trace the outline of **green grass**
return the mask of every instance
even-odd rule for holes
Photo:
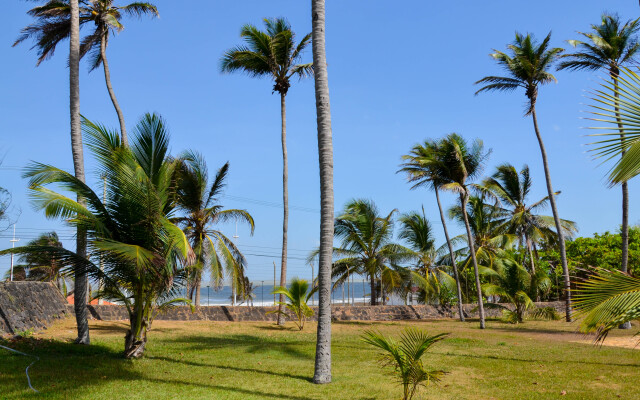
[[[420,399],[557,399],[566,390],[565,399],[585,399],[640,398],[640,386],[637,381],[640,352],[629,348],[603,346],[595,347],[585,338],[575,333],[576,325],[562,322],[528,322],[516,326],[490,320],[485,331],[478,330],[477,322],[437,321],[386,323],[338,323],[333,325],[333,383],[329,385],[312,385],[316,325],[310,324],[302,333],[292,329],[281,329],[267,323],[156,322],[150,336],[146,357],[140,360],[128,361],[121,358],[125,324],[120,322],[91,322],[92,347],[71,344],[75,329],[73,319],[62,321],[45,332],[15,341],[0,341],[1,344],[41,357],[30,370],[33,384],[40,394],[28,391],[24,369],[32,360],[0,349],[0,399],[54,398],[59,399],[281,399],[289,400],[338,399],[360,400],[400,398],[401,392],[387,372],[377,364],[376,350],[361,342],[360,335],[366,329],[373,328],[397,336],[405,326],[416,326],[431,333],[451,332],[450,337],[435,346],[425,360],[430,367],[449,371],[441,384],[421,391]],[[634,343],[633,331],[615,331],[610,342],[629,345]]]

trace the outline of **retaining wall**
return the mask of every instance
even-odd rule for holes
[[[427,305],[402,306],[342,306],[332,305],[332,320],[337,321],[385,321],[457,318],[457,307],[453,308]],[[156,320],[190,321],[194,320],[215,321],[275,321],[276,315],[267,313],[276,309],[275,307],[221,306],[201,306],[192,313],[188,306],[176,306],[156,316]],[[122,306],[106,305],[94,305],[88,307],[91,316],[95,319],[108,321],[121,320],[129,320],[126,308]],[[543,307],[548,306],[554,307],[559,313],[564,311],[564,302],[545,302],[536,304]],[[466,317],[478,317],[477,312],[473,311],[476,306],[475,304],[468,304],[463,306]],[[498,309],[485,309],[486,317],[500,317],[502,311]],[[314,315],[310,320],[315,320],[318,307],[311,307],[314,311]],[[73,306],[69,306],[69,312],[73,314]]]
[[[17,282],[0,282],[0,334],[5,333],[14,334],[21,331],[46,329],[55,319],[66,317],[68,313],[66,301],[54,285],[46,282],[15,281]],[[73,308],[70,313],[73,315]]]

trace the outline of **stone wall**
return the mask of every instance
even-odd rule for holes
[[[15,282],[0,282],[0,334],[5,333],[14,334],[21,331],[46,329],[53,320],[65,317],[68,313],[65,300],[53,284],[46,282],[30,282],[19,281]]]
[[[453,318],[457,317],[457,308],[425,305],[403,306],[334,306],[332,308],[332,320],[337,321],[387,321]],[[268,314],[276,307],[218,306],[204,306],[197,309],[192,313],[189,307],[181,306],[172,308],[156,316],[156,320],[190,321],[194,320],[215,321],[275,321],[275,314]],[[126,308],[122,306],[106,305],[89,306],[90,314],[93,318],[106,321],[121,320],[127,320],[128,316]],[[464,305],[465,316],[473,318],[478,316],[473,303]],[[551,302],[549,303],[536,303],[540,306],[551,306],[560,312],[564,311],[564,302]],[[502,311],[498,309],[486,309],[486,317],[500,317]],[[311,307],[314,311],[314,316],[310,319],[315,320],[316,307]],[[73,314],[73,306],[69,306],[69,312]]]

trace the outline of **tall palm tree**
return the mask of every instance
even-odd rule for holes
[[[476,251],[467,213],[467,203],[470,195],[469,188],[470,181],[480,174],[484,163],[490,152],[485,152],[482,141],[476,140],[470,144],[458,134],[453,133],[441,140],[439,154],[445,167],[442,172],[446,183],[441,186],[443,190],[451,191],[458,194],[464,223],[466,230],[470,256],[473,264],[476,284],[481,329],[485,329],[485,318]]]
[[[551,37],[550,32],[541,43],[535,41],[531,34],[524,35],[516,33],[515,41],[508,46],[511,55],[495,50],[491,56],[506,70],[508,76],[486,76],[475,83],[484,85],[475,93],[477,94],[488,91],[512,91],[520,88],[524,89],[528,101],[525,116],[531,115],[542,158],[549,200],[556,228],[564,278],[566,313],[566,320],[571,322],[571,306],[570,279],[567,261],[564,235],[562,231],[562,224],[557,209],[545,147],[538,125],[536,110],[536,104],[538,97],[538,90],[540,85],[556,82],[556,78],[549,71],[564,49],[558,48],[548,48]]]
[[[374,203],[368,200],[357,199],[347,203],[342,214],[335,218],[335,237],[342,242],[339,248],[335,248],[332,252],[342,258],[334,261],[333,276],[341,275],[345,269],[365,275],[369,278],[371,294],[371,306],[378,304],[377,281],[382,283],[384,274],[390,274],[398,263],[413,257],[412,251],[398,244],[392,242],[394,224],[393,217],[397,210],[393,210],[385,216],[381,216]],[[309,258],[313,259],[316,255],[317,251],[311,254]]]
[[[129,358],[142,356],[147,340],[147,332],[157,311],[176,302],[189,302],[185,299],[175,298],[185,278],[184,267],[194,261],[193,252],[183,231],[170,221],[175,208],[174,172],[178,162],[170,158],[168,151],[169,138],[162,119],[155,115],[146,115],[136,127],[131,148],[123,146],[117,133],[87,121],[85,130],[100,173],[106,174],[107,190],[106,202],[83,182],[66,172],[53,166],[35,163],[28,167],[25,177],[29,178],[29,186],[34,205],[43,211],[48,218],[59,218],[87,232],[92,257],[51,246],[27,246],[5,251],[23,254],[48,252],[59,262],[103,282],[103,288],[97,296],[122,303],[128,311],[130,326],[125,338],[125,356]],[[56,186],[84,198],[86,205],[75,201],[65,194],[51,190],[49,186]],[[104,271],[100,266],[95,260],[102,260]]]
[[[79,14],[79,25],[92,24],[93,29],[91,33],[84,37],[80,46],[80,58],[84,57],[87,53],[91,53],[90,72],[102,65],[105,77],[106,86],[119,120],[122,142],[127,147],[128,141],[124,117],[112,86],[109,67],[106,52],[109,36],[123,30],[124,26],[121,21],[123,15],[140,17],[144,15],[159,16],[156,6],[146,2],[135,2],[125,6],[114,6],[114,0],[88,0],[80,1]],[[72,5],[69,0],[48,0],[44,5],[36,7],[28,11],[29,15],[35,18],[36,22],[22,29],[21,34],[13,45],[15,46],[28,39],[33,39],[39,56],[37,65],[53,55],[58,44],[69,36],[71,27],[70,20]]]
[[[483,193],[489,193],[498,200],[496,206],[498,213],[497,219],[501,230],[507,233],[515,235],[519,240],[521,248],[524,244],[529,255],[531,272],[535,274],[536,270],[532,248],[533,244],[556,235],[553,217],[541,215],[537,212],[548,206],[549,200],[548,196],[532,204],[528,203],[527,199],[532,186],[528,165],[524,165],[519,173],[512,164],[505,163],[496,167],[496,171],[492,176],[485,179],[479,187]],[[576,222],[562,219],[563,233],[568,240],[577,230]],[[561,193],[556,191],[555,195]]]
[[[600,25],[591,25],[592,32],[588,33],[579,32],[587,41],[573,40],[568,41],[571,45],[578,49],[575,53],[562,55],[563,61],[559,63],[558,70],[568,69],[572,71],[583,70],[595,71],[605,69],[608,73],[613,82],[615,102],[614,106],[621,140],[624,141],[624,131],[619,109],[619,99],[618,90],[619,86],[620,66],[633,63],[640,49],[640,44],[637,39],[637,33],[640,28],[640,19],[630,20],[623,24],[617,15],[602,14]],[[621,250],[622,254],[621,269],[624,273],[628,271],[628,221],[629,203],[628,186],[627,182],[622,182],[622,201]],[[624,148],[620,156],[625,154]]]
[[[412,189],[420,187],[426,187],[434,190],[439,211],[442,226],[449,251],[450,258],[456,284],[458,301],[458,311],[460,320],[464,322],[465,318],[464,316],[462,294],[459,275],[455,259],[454,249],[449,235],[444,214],[440,200],[439,193],[439,189],[446,183],[444,175],[446,167],[440,154],[440,148],[438,142],[433,140],[427,140],[422,144],[418,144],[414,146],[409,154],[403,156],[404,163],[399,171],[407,173],[407,177],[409,182],[413,183]]]
[[[312,45],[317,123],[317,133],[319,160],[321,214],[320,218],[318,287],[319,293],[318,320],[316,348],[313,382],[317,384],[331,383],[331,270],[334,233],[334,204],[333,181],[333,153],[330,102],[327,67],[325,36],[325,0],[312,0]]]
[[[200,292],[203,269],[210,268],[213,284],[218,287],[222,284],[225,273],[232,277],[232,288],[234,293],[244,293],[245,271],[247,262],[241,252],[231,240],[215,227],[216,224],[232,221],[246,222],[251,228],[251,235],[254,231],[254,221],[252,217],[246,210],[236,209],[223,209],[222,205],[218,204],[219,197],[222,192],[229,169],[229,163],[224,164],[219,170],[211,183],[209,183],[207,164],[201,154],[193,151],[187,151],[181,156],[177,176],[178,185],[177,196],[178,208],[185,213],[184,217],[173,219],[183,229],[196,256],[196,263],[189,267],[190,276],[189,299],[195,298],[196,307],[200,305]]]
[[[81,56],[80,33],[79,0],[70,0],[70,28],[69,35],[70,41],[69,62],[70,84],[70,124],[71,146],[75,178],[84,184],[85,180],[83,146],[81,129],[80,98],[79,65]],[[90,339],[87,310],[88,280],[87,276],[82,269],[76,269],[74,273],[74,310],[76,318],[78,336],[74,343],[90,345]],[[76,253],[81,257],[86,257],[86,233],[82,227],[78,225],[76,237]],[[76,199],[80,205],[85,205],[85,200],[79,192]]]
[[[291,78],[297,75],[300,79],[313,75],[313,63],[297,64],[301,57],[303,52],[311,40],[311,33],[304,36],[299,43],[295,43],[295,35],[286,19],[264,19],[266,31],[262,31],[250,24],[243,26],[240,35],[245,41],[246,45],[238,46],[226,51],[221,60],[220,67],[222,72],[244,72],[253,77],[270,77],[274,82],[273,91],[280,93],[281,115],[281,138],[283,161],[283,240],[281,262],[280,286],[286,286],[287,259],[288,207],[288,161],[286,139],[286,104],[285,99],[291,84]],[[283,324],[282,315],[278,314],[278,323]],[[280,304],[284,301],[283,295],[280,295]]]

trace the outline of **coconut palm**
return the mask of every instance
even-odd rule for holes
[[[536,317],[544,317],[548,319],[556,319],[556,315],[555,310],[544,308],[537,309],[530,296],[532,293],[547,292],[551,289],[551,280],[543,271],[539,271],[535,274],[528,271],[514,260],[502,257],[495,260],[492,268],[483,268],[483,275],[491,278],[492,282],[483,284],[483,291],[488,296],[499,296],[500,302],[507,302],[513,305],[513,310],[503,309],[503,314],[506,321],[513,323],[522,323],[527,312]],[[489,303],[491,306],[504,308],[498,304]]]
[[[125,337],[125,357],[142,357],[147,340],[147,332],[156,313],[171,304],[189,301],[176,297],[186,276],[184,267],[195,260],[186,236],[170,219],[175,209],[173,200],[175,196],[174,174],[178,162],[170,159],[168,152],[168,133],[161,118],[155,115],[146,115],[135,128],[131,148],[123,146],[116,131],[110,131],[99,125],[86,121],[85,128],[90,148],[96,159],[98,171],[106,176],[107,188],[106,203],[97,193],[71,174],[52,166],[36,163],[29,166],[26,173],[34,206],[42,210],[48,218],[60,218],[87,233],[91,258],[58,247],[46,246],[27,246],[5,251],[20,254],[29,254],[47,252],[59,263],[75,271],[80,270],[104,284],[96,296],[118,302],[125,306],[129,315],[129,329]],[[86,206],[49,188],[55,186],[77,195],[86,200]],[[93,261],[101,259],[104,271]]]
[[[476,93],[477,94],[488,91],[512,91],[520,88],[524,89],[527,100],[525,116],[531,115],[542,158],[548,195],[556,229],[563,271],[564,280],[566,311],[566,320],[571,322],[571,309],[570,280],[566,254],[565,243],[561,220],[558,213],[548,163],[546,151],[538,125],[536,110],[536,104],[538,97],[538,90],[540,85],[556,82],[556,78],[549,71],[564,49],[558,48],[549,48],[551,34],[549,33],[541,43],[536,42],[531,34],[524,35],[516,33],[515,41],[508,46],[511,55],[495,50],[491,56],[507,71],[507,76],[488,76],[475,83],[483,85]]]
[[[519,240],[520,246],[525,245],[529,255],[531,272],[535,274],[536,270],[532,248],[534,243],[549,239],[556,234],[554,227],[554,221],[552,217],[537,214],[548,205],[549,200],[548,196],[530,205],[527,199],[532,186],[528,165],[524,165],[519,173],[511,164],[506,163],[496,167],[496,171],[492,176],[485,179],[479,187],[484,193],[489,193],[498,200],[495,206],[497,213],[496,219],[500,230],[516,236]],[[575,222],[562,219],[563,233],[568,240],[578,231]],[[555,195],[561,193],[556,191]]]
[[[237,247],[216,225],[227,222],[244,222],[250,226],[252,236],[254,231],[254,221],[252,217],[246,210],[236,209],[225,210],[219,202],[219,197],[222,193],[229,169],[229,163],[224,164],[217,172],[212,182],[209,182],[207,165],[201,154],[193,151],[187,151],[179,157],[180,165],[177,171],[177,199],[178,207],[186,216],[173,220],[182,227],[195,253],[196,259],[195,264],[189,267],[189,299],[195,299],[195,305],[200,305],[200,292],[203,269],[209,269],[211,273],[211,280],[216,288],[221,286],[225,275],[231,276],[233,294],[244,294],[244,273],[247,263],[245,258]]]
[[[427,386],[432,383],[436,383],[440,381],[445,372],[441,370],[426,370],[422,359],[430,348],[436,343],[446,338],[448,334],[429,335],[425,332],[415,328],[408,328],[403,331],[399,342],[385,336],[381,333],[371,330],[365,331],[362,337],[363,341],[381,350],[380,357],[381,364],[386,367],[393,367],[392,373],[403,387],[403,400],[411,400],[420,386]]]
[[[407,283],[403,286],[405,290],[401,295],[405,297],[415,283],[421,288],[421,293],[417,296],[425,302],[429,299],[436,300],[445,299],[444,292],[449,293],[455,291],[456,282],[446,271],[449,266],[438,265],[437,261],[438,255],[431,226],[425,215],[423,206],[422,213],[412,212],[403,214],[399,217],[400,227],[399,238],[405,240],[409,245],[409,249],[413,251],[414,259],[413,268],[403,281]]]
[[[331,382],[331,269],[334,232],[333,156],[331,119],[325,38],[325,0],[312,0],[312,40],[317,130],[319,160],[321,213],[320,220],[320,235],[318,284],[319,294],[318,320],[315,361],[313,383],[320,384]]]
[[[65,275],[62,270],[65,266],[58,263],[54,256],[49,252],[40,252],[42,253],[26,254],[18,258],[18,265],[14,265],[14,280],[24,280],[50,282],[54,282],[63,296],[67,298],[67,289]],[[37,246],[61,248],[64,247],[56,232],[47,232],[28,242],[26,246],[31,247]]]
[[[333,253],[342,258],[333,262],[332,276],[337,277],[343,276],[345,270],[362,274],[367,276],[370,282],[371,298],[371,305],[377,305],[378,298],[377,287],[377,281],[383,282],[382,289],[386,285],[388,290],[397,284],[397,276],[393,272],[399,263],[412,258],[413,254],[410,249],[392,242],[394,222],[392,217],[398,210],[393,210],[385,216],[381,216],[374,203],[368,200],[358,199],[347,203],[342,214],[335,219],[335,238],[341,241],[340,247],[334,248]],[[311,261],[320,251],[314,251],[309,257]]]
[[[458,134],[452,133],[440,141],[440,147],[439,156],[443,162],[442,175],[445,182],[441,188],[458,194],[464,223],[466,229],[469,252],[474,270],[478,300],[478,306],[481,330],[485,328],[485,318],[475,245],[467,213],[467,205],[470,193],[469,188],[472,179],[480,174],[484,163],[490,152],[485,152],[482,141],[476,140],[470,144]]]
[[[252,25],[246,25],[242,27],[240,35],[245,41],[246,45],[235,47],[225,52],[221,60],[220,68],[222,72],[244,72],[253,77],[269,77],[274,80],[273,92],[280,93],[281,115],[281,137],[283,160],[283,240],[281,263],[280,285],[284,287],[286,283],[287,261],[288,204],[288,161],[286,139],[286,96],[291,85],[291,79],[295,76],[302,78],[311,76],[313,72],[313,67],[312,63],[298,64],[303,52],[311,40],[311,33],[304,36],[299,43],[295,43],[295,35],[286,19],[264,19],[266,31],[262,31]],[[278,322],[283,323],[279,314]],[[281,304],[283,300],[282,294],[280,300]]]
[[[313,310],[309,307],[307,303],[315,291],[315,290],[309,291],[309,285],[307,281],[296,278],[294,278],[289,287],[277,287],[273,289],[272,294],[276,294],[284,296],[287,300],[280,305],[290,312],[283,311],[279,308],[270,312],[280,314],[291,320],[295,323],[299,330],[303,330],[306,319],[307,319],[313,315]]]
[[[559,63],[558,70],[567,69],[572,71],[585,70],[593,71],[606,70],[613,82],[615,101],[614,105],[618,127],[621,139],[624,139],[624,131],[619,110],[618,82],[620,73],[620,66],[633,63],[640,49],[640,44],[637,39],[637,33],[640,28],[640,19],[630,20],[623,24],[618,16],[603,14],[600,24],[591,26],[592,32],[588,33],[579,32],[587,41],[571,40],[567,41],[578,50],[574,53],[563,55],[563,61]],[[622,254],[621,269],[625,273],[628,269],[628,247],[629,243],[628,234],[628,221],[629,203],[627,182],[622,182],[622,201],[621,250]],[[624,148],[620,156],[625,154]]]
[[[596,342],[603,342],[611,330],[623,324],[640,318],[640,279],[623,272],[612,270],[598,269],[596,273],[583,282],[578,283],[574,305],[577,311],[578,316],[582,317],[581,328],[582,332],[596,332]]]
[[[411,188],[426,187],[434,190],[439,211],[442,226],[449,251],[450,258],[456,284],[458,303],[458,312],[460,320],[464,322],[464,316],[461,285],[453,247],[448,231],[444,214],[440,200],[439,194],[439,190],[446,182],[443,176],[446,166],[444,162],[438,142],[433,140],[427,140],[422,144],[418,144],[413,147],[410,153],[401,157],[404,161],[399,172],[406,172],[408,181],[413,184]]]
[[[121,21],[123,15],[140,17],[144,15],[159,16],[156,6],[146,2],[135,2],[125,6],[114,6],[114,0],[88,0],[80,2],[79,13],[79,27],[89,23],[92,27],[92,32],[83,38],[79,49],[81,58],[87,54],[91,53],[90,72],[102,65],[109,95],[117,114],[119,120],[122,142],[126,146],[128,142],[124,116],[118,103],[111,83],[110,72],[106,52],[110,35],[120,32],[125,28]],[[36,7],[28,11],[29,15],[35,18],[36,22],[22,29],[21,34],[15,42],[14,46],[28,39],[33,39],[35,43],[33,47],[38,53],[37,65],[54,55],[58,43],[70,36],[71,1],[67,0],[48,0],[44,5]]]

